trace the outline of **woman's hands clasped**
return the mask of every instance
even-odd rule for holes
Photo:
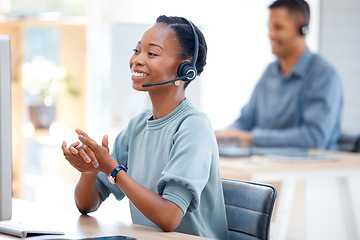
[[[113,159],[109,153],[108,142],[108,135],[104,135],[102,141],[102,145],[97,144],[94,140],[89,137],[87,133],[79,129],[75,130],[78,135],[79,141],[72,144],[67,149],[67,144],[64,140],[62,147],[63,153],[65,157],[74,168],[81,172],[97,172],[102,171],[107,174],[110,172],[118,165],[115,159]]]

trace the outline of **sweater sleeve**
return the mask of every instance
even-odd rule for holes
[[[184,214],[188,211],[192,211],[197,210],[202,192],[209,178],[212,155],[216,153],[216,143],[214,133],[208,119],[202,116],[191,116],[181,123],[173,138],[173,145],[169,155],[170,161],[162,172],[162,176],[157,184],[158,192],[165,198],[175,203],[183,210]]]

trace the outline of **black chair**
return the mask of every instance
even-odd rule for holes
[[[346,134],[341,134],[341,135],[338,141],[338,145],[339,151],[344,151],[360,153],[360,135]]]
[[[222,179],[222,183],[225,202],[228,225],[229,239],[232,240],[243,240],[270,239],[270,225],[274,206],[277,195],[277,191],[274,187],[270,185],[236,180]]]

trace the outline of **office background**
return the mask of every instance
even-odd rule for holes
[[[215,129],[225,127],[238,116],[240,109],[248,100],[255,84],[267,64],[274,59],[270,49],[267,32],[268,5],[273,1],[264,0],[260,1],[242,1],[242,5],[234,1],[222,1],[220,5],[218,1],[183,1],[179,6],[173,7],[172,3],[166,1],[144,2],[119,1],[102,4],[96,3],[92,6],[95,11],[89,11],[90,16],[100,21],[105,27],[115,23],[145,24],[152,24],[158,15],[165,13],[169,15],[182,15],[192,20],[202,28],[207,39],[209,47],[208,63],[202,77],[189,88],[189,94],[195,104],[208,114],[213,123]],[[343,115],[342,128],[344,132],[353,133],[360,133],[360,127],[358,123],[360,119],[360,112],[356,106],[360,98],[356,91],[360,88],[358,79],[359,73],[359,59],[360,47],[358,43],[360,38],[356,23],[360,23],[360,2],[355,0],[347,0],[340,3],[334,0],[326,1],[309,1],[312,12],[310,31],[307,41],[311,50],[321,54],[337,68],[343,81],[345,100]],[[103,57],[109,61],[105,68],[111,66],[112,53],[125,41],[127,34],[111,39],[107,39],[111,34],[102,35],[100,31],[110,31],[114,29],[93,29],[89,29],[93,36],[88,44],[98,46],[98,55],[102,51]],[[90,90],[92,96],[98,92],[99,87],[104,87],[103,81],[96,81],[99,85],[91,84],[95,91]],[[119,116],[111,115],[114,111],[105,110],[102,116],[110,114],[109,119],[110,123]],[[111,40],[113,48],[109,50],[101,44]],[[129,89],[130,83],[126,78],[120,87]],[[133,104],[133,100],[129,102],[122,98],[120,102]],[[89,68],[95,70],[98,65],[94,62],[94,67]],[[108,86],[116,86],[113,81]],[[107,98],[111,105],[111,95]],[[144,104],[144,97],[139,97]],[[102,14],[97,10],[102,8]],[[95,120],[95,115],[90,118]],[[136,109],[140,109],[144,106],[140,106]],[[124,71],[128,70],[126,65]]]
[[[160,14],[185,16],[201,28],[208,43],[208,63],[202,76],[189,86],[187,93],[192,102],[209,116],[215,129],[224,128],[238,116],[241,108],[248,100],[254,86],[268,63],[274,60],[267,35],[268,6],[273,0],[242,1],[230,0],[217,1],[195,0],[174,1],[158,0],[149,1],[111,0],[38,1],[0,0],[1,23],[24,19],[24,45],[14,41],[23,53],[24,57],[14,60],[18,63],[29,61],[37,54],[36,49],[51,60],[67,66],[75,87],[80,93],[76,98],[71,97],[61,99],[57,111],[57,131],[44,130],[26,131],[29,121],[26,99],[19,84],[20,72],[14,75],[13,105],[15,132],[14,140],[16,164],[14,175],[20,181],[15,190],[16,196],[44,203],[56,203],[67,208],[74,208],[72,193],[78,174],[64,162],[59,146],[64,139],[70,141],[74,139],[73,132],[74,127],[86,128],[98,141],[104,133],[109,133],[112,139],[123,128],[131,117],[150,105],[147,94],[136,92],[131,89],[130,73],[128,66],[128,60],[136,43],[145,29],[151,25]],[[360,67],[360,0],[309,0],[312,13],[310,32],[307,41],[310,49],[321,54],[336,67],[342,79],[344,90],[344,110],[342,116],[342,132],[360,134],[360,111],[358,105],[360,101]],[[35,17],[39,17],[42,24],[32,22]]]
[[[202,28],[209,45],[208,62],[202,77],[189,88],[188,94],[194,104],[209,115],[215,129],[224,128],[238,116],[241,108],[248,100],[255,84],[267,64],[274,59],[267,36],[268,5],[273,1],[269,0],[239,2],[230,0],[220,1],[184,1],[177,5],[165,0],[149,1],[86,1],[80,0],[60,3],[56,1],[34,1],[2,0],[0,4],[1,13],[10,12],[14,16],[34,16],[41,11],[47,11],[47,14],[42,14],[43,18],[49,20],[66,15],[83,15],[87,24],[87,104],[86,108],[87,120],[86,127],[101,132],[108,131],[107,126],[118,129],[124,126],[128,119],[149,104],[147,97],[132,91],[129,79],[128,60],[134,45],[131,40],[140,38],[144,29],[151,25],[160,14],[186,16]],[[342,122],[342,131],[350,133],[360,133],[360,111],[355,107],[360,97],[357,93],[360,84],[358,80],[359,72],[360,34],[357,27],[360,22],[360,3],[356,0],[334,1],[310,0],[311,14],[310,35],[306,38],[310,49],[321,54],[337,68],[343,81],[345,100]],[[49,14],[51,10],[60,10],[58,14],[53,12]],[[114,100],[122,104],[114,105]],[[55,51],[53,58],[57,60]]]

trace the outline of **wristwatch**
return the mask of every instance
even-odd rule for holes
[[[118,166],[108,175],[108,179],[110,183],[115,184],[115,178],[118,172],[122,170],[124,170],[126,172],[128,168],[124,165],[120,165]]]

